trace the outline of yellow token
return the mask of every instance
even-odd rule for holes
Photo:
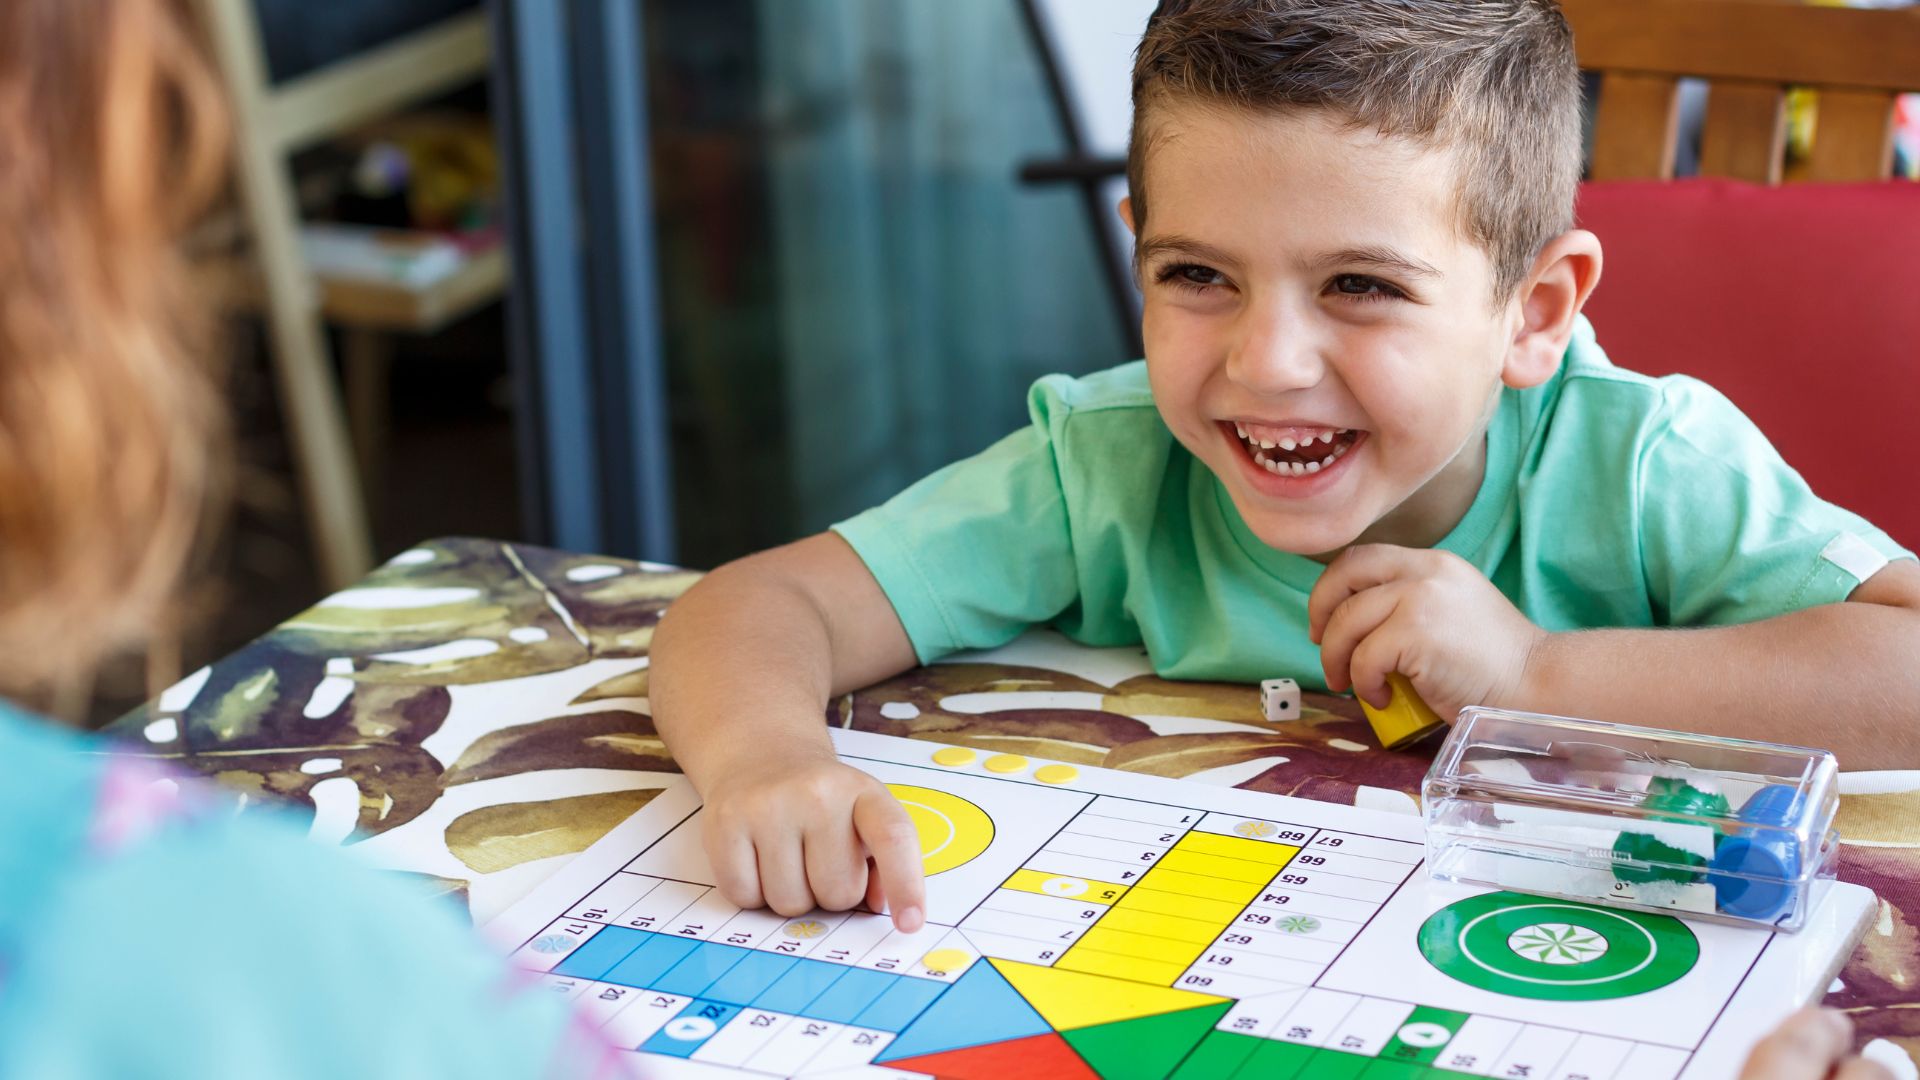
[[[975,751],[966,747],[950,746],[937,751],[932,755],[932,759],[936,764],[953,767],[962,766],[972,763],[976,759],[977,755]]]
[[[1376,709],[1361,698],[1359,704],[1384,749],[1395,749],[1412,743],[1444,725],[1444,721],[1419,696],[1408,679],[1396,672],[1386,676],[1393,693],[1388,708]]]
[[[922,963],[928,971],[943,972],[953,972],[965,967],[972,959],[972,955],[960,949],[937,949],[925,955],[922,959]]]
[[[1011,754],[1000,754],[989,758],[982,764],[990,772],[1006,774],[1019,772],[1027,768],[1029,761],[1023,756]]]
[[[1055,784],[1069,783],[1078,777],[1078,769],[1072,766],[1061,764],[1051,764],[1035,769],[1034,778],[1044,783]]]
[[[825,924],[816,920],[797,920],[786,925],[785,931],[788,936],[801,939],[811,939],[820,936],[826,932],[827,928]]]

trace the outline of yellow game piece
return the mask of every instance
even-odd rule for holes
[[[947,948],[934,950],[926,954],[922,959],[922,964],[930,971],[950,972],[959,970],[967,966],[974,957],[964,950]]]
[[[985,769],[991,772],[1003,774],[1017,773],[1026,769],[1029,763],[1024,756],[1012,754],[1001,754],[988,758],[983,764]]]
[[[1384,749],[1394,749],[1415,741],[1444,724],[1443,720],[1420,698],[1408,680],[1397,672],[1386,677],[1393,690],[1392,700],[1386,709],[1377,709],[1361,699],[1361,707]]]
[[[1072,781],[1078,777],[1078,769],[1072,766],[1061,764],[1050,764],[1036,769],[1034,773],[1035,779],[1047,784],[1064,784]]]
[[[978,756],[974,750],[965,747],[949,746],[936,751],[932,756],[932,760],[938,765],[953,767],[963,766],[972,763]]]

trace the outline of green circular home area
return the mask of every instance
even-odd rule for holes
[[[1672,917],[1624,911],[1500,891],[1456,902],[1431,915],[1419,930],[1418,945],[1426,960],[1449,976],[1476,988],[1511,996],[1558,1001],[1591,1001],[1626,997],[1655,990],[1675,982],[1693,968],[1699,957],[1698,940],[1684,924]]]

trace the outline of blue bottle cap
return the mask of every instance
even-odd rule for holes
[[[1782,915],[1792,903],[1798,860],[1791,838],[1731,836],[1723,838],[1716,848],[1708,879],[1715,889],[1717,906],[1723,913],[1764,921],[1773,921]]]
[[[1798,798],[1798,792],[1794,786],[1776,784],[1762,788],[1747,799],[1738,812],[1738,819],[1749,823],[1784,827],[1789,826],[1793,820],[1792,812]]]

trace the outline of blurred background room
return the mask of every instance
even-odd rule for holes
[[[211,547],[177,620],[145,655],[122,658],[60,708],[101,725],[425,538],[465,534],[706,567],[822,529],[1021,425],[1025,387],[1045,372],[1094,372],[1139,354],[1127,240],[1115,214],[1129,110],[1126,67],[1152,0],[335,0],[195,0],[192,6],[228,84],[238,138],[232,199],[194,234],[195,253],[229,298],[230,399],[239,438],[229,525]],[[1712,148],[1708,83],[1681,79],[1670,94],[1674,140],[1641,168],[1646,177],[1736,176],[1765,185],[1820,177],[1817,92],[1775,86],[1757,107],[1783,149],[1755,166]],[[1912,179],[1920,162],[1920,99],[1908,96],[1887,125],[1885,175]]]

